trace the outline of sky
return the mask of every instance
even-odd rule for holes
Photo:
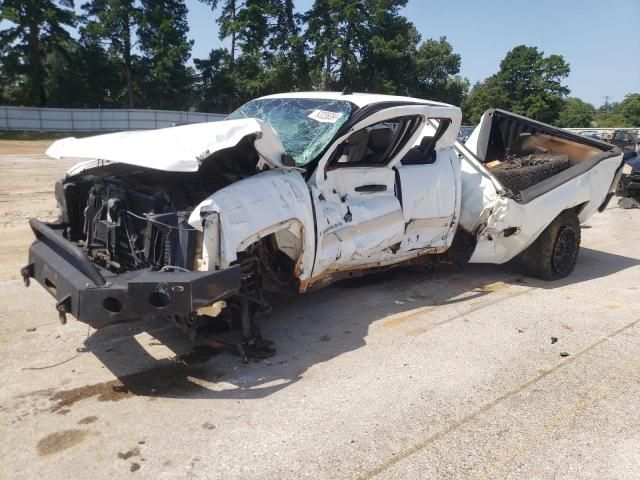
[[[410,0],[401,13],[413,22],[423,39],[446,36],[456,52],[461,55],[461,75],[468,78],[472,84],[485,78],[498,71],[500,62],[508,51],[520,44],[537,47],[546,54],[561,54],[571,66],[571,73],[566,82],[571,94],[597,106],[603,104],[607,95],[609,102],[623,100],[625,93],[640,92],[640,0],[500,0],[438,0]],[[229,45],[218,40],[217,13],[198,0],[186,0],[189,11],[190,38],[195,41],[192,53],[195,58],[205,57],[212,48]],[[294,0],[297,11],[306,11],[314,0]]]

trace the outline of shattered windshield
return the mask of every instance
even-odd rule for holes
[[[350,102],[339,100],[292,98],[273,98],[271,99],[261,99],[250,101],[228,116],[227,119],[257,118],[267,122],[277,133],[282,142],[286,153],[294,159],[297,166],[304,166],[316,157],[328,144],[340,128],[350,117],[356,106]]]

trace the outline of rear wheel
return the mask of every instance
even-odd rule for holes
[[[522,255],[522,261],[524,272],[528,275],[546,280],[554,280],[566,277],[572,272],[576,264],[580,246],[581,232],[579,220],[576,214],[572,212],[563,212],[544,230],[536,240]]]

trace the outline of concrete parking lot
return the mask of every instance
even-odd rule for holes
[[[1,477],[6,479],[133,478],[209,479],[394,478],[640,479],[640,210],[619,209],[615,203],[584,225],[582,249],[575,272],[567,279],[546,284],[503,267],[472,265],[462,270],[404,270],[339,284],[306,296],[276,299],[272,318],[264,326],[265,336],[276,342],[278,353],[268,361],[245,364],[225,353],[186,367],[173,359],[191,349],[182,333],[160,320],[118,326],[96,332],[71,319],[67,325],[59,325],[52,298],[38,284],[25,289],[17,272],[25,262],[31,235],[26,224],[29,216],[56,217],[53,183],[69,165],[35,154],[10,155],[0,155],[0,379],[0,433]]]

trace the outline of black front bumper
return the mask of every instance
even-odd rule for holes
[[[35,278],[57,301],[56,307],[62,316],[67,313],[97,329],[113,324],[153,316],[168,315],[185,316],[204,306],[233,295],[240,290],[240,267],[236,266],[213,272],[169,271],[154,271],[148,268],[131,271],[121,274],[115,274],[92,263],[76,245],[63,237],[61,224],[47,224],[32,218],[30,224],[36,237],[29,250],[29,263],[21,272],[27,286],[30,278]]]

